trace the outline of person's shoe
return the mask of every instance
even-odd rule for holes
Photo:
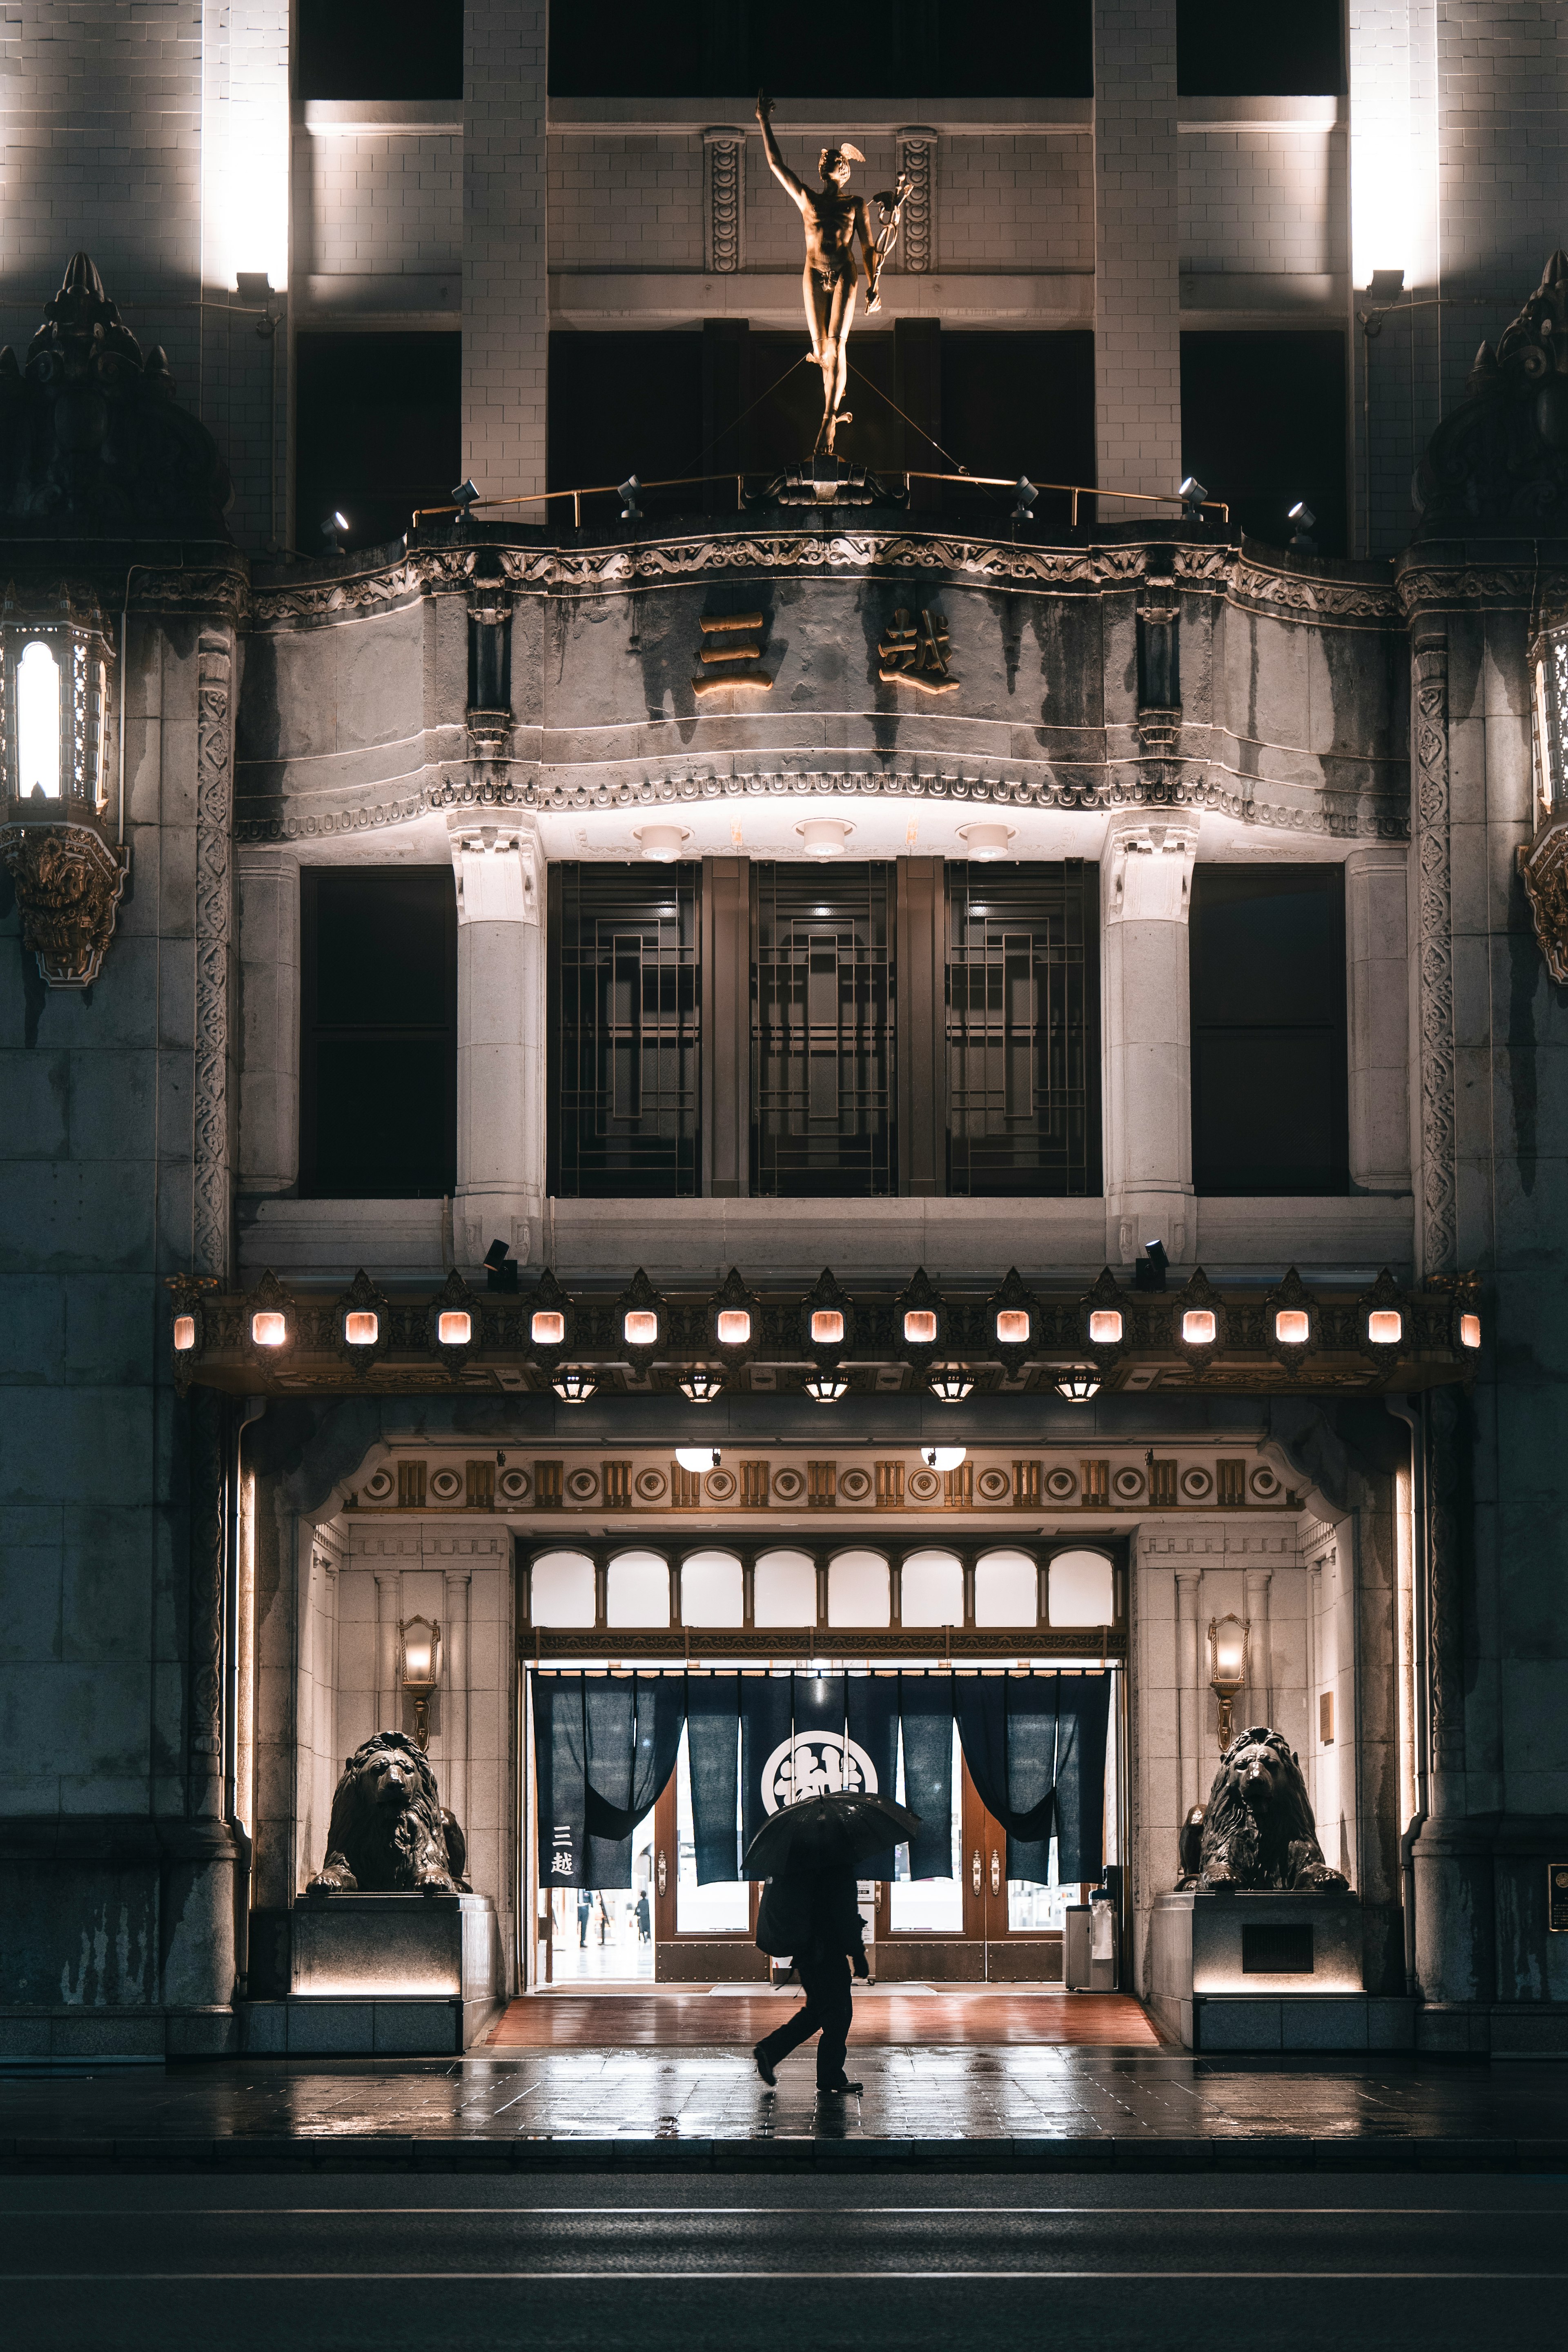
[[[773,2066],[764,2055],[762,2044],[753,2049],[753,2060],[762,2081],[770,2088],[775,2087],[776,2077]]]
[[[850,2081],[846,2079],[835,2084],[819,2086],[819,2094],[826,2095],[858,2095],[863,2093],[863,2084],[858,2082]]]

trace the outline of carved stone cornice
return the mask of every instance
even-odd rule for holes
[[[1320,626],[1384,627],[1397,625],[1401,616],[1400,600],[1393,578],[1386,583],[1347,581],[1295,571],[1274,571],[1247,557],[1238,558],[1229,583],[1228,600],[1238,608],[1279,620],[1305,622]]]
[[[1278,797],[1287,787],[1269,786],[1270,798],[1260,797],[1257,780],[1218,775],[1193,762],[1185,772],[1143,777],[1131,762],[1122,770],[1099,770],[1095,781],[1026,780],[870,771],[666,775],[615,783],[546,783],[534,775],[501,782],[437,779],[381,799],[340,804],[300,798],[241,802],[235,829],[237,843],[258,845],[332,837],[414,822],[429,814],[491,808],[566,814],[630,810],[697,801],[807,793],[815,797],[864,795],[1071,811],[1158,807],[1213,811],[1248,824],[1331,838],[1405,841],[1410,834],[1406,806],[1399,797],[1301,792],[1300,798]]]
[[[50,986],[85,989],[97,978],[112,930],[128,869],[126,855],[113,851],[92,826],[70,822],[37,822],[25,819],[0,826],[0,860],[11,876],[21,917],[23,946],[36,955],[39,973]]]

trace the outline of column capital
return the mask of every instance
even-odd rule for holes
[[[1103,915],[1108,926],[1126,920],[1186,923],[1190,907],[1191,878],[1199,834],[1199,811],[1137,808],[1115,812],[1108,821],[1101,857]]]
[[[541,899],[544,862],[536,824],[531,816],[485,808],[449,814],[447,820],[449,847],[456,877],[459,923],[522,922],[537,926],[542,920]]]

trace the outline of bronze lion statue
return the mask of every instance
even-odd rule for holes
[[[1327,1864],[1316,1836],[1315,1821],[1299,1761],[1283,1736],[1263,1726],[1242,1731],[1222,1756],[1203,1819],[1197,1875],[1188,1876],[1190,1848],[1184,1840],[1184,1885],[1255,1890],[1337,1892],[1348,1886],[1344,1875]]]
[[[437,1779],[425,1755],[405,1734],[383,1732],[366,1740],[347,1760],[334,1795],[326,1854],[321,1872],[308,1883],[310,1895],[336,1891],[392,1892],[427,1888],[454,1893],[472,1892],[466,1872],[466,1839],[454,1815],[440,1805]]]

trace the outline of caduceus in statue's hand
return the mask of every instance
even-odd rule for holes
[[[822,187],[810,190],[784,163],[772,127],[773,100],[759,91],[756,110],[770,168],[800,211],[805,232],[806,257],[803,276],[803,295],[813,354],[823,373],[824,413],[813,455],[834,451],[837,427],[852,420],[843,404],[847,375],[847,339],[853,322],[858,289],[858,270],[854,250],[855,237],[859,237],[868,279],[874,290],[879,261],[864,198],[847,193],[853,163],[866,160],[848,142],[822,150],[819,166]]]

